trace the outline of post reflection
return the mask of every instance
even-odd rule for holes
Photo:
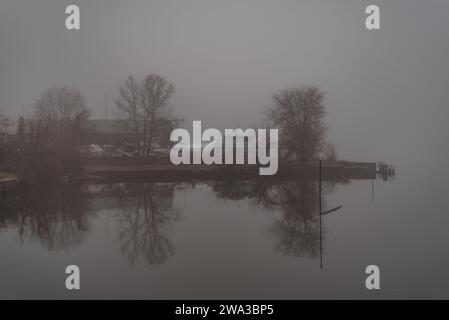
[[[274,217],[273,223],[268,229],[268,233],[275,241],[275,250],[284,255],[291,256],[298,256],[317,258],[320,253],[319,195],[318,181],[308,179],[270,182],[261,179],[256,181],[224,181],[211,183],[211,188],[219,198],[234,200],[252,199],[254,206],[272,211],[279,211],[280,215]],[[322,189],[323,202],[325,208],[325,195],[331,193],[338,183],[345,184],[350,182],[349,181],[329,181],[323,182]]]
[[[21,243],[38,242],[48,250],[66,250],[82,244],[87,235],[91,230],[92,219],[97,219],[95,223],[102,223],[100,212],[107,213],[108,217],[112,217],[112,229],[114,241],[119,244],[121,253],[132,266],[141,261],[151,265],[162,264],[175,254],[176,249],[170,234],[173,223],[180,219],[181,213],[175,204],[176,192],[181,186],[177,181],[168,183],[128,183],[87,185],[77,184],[50,186],[41,189],[19,190],[0,203],[0,230],[14,231],[19,237]],[[320,233],[318,199],[319,195],[318,182],[310,179],[273,181],[261,179],[240,181],[232,180],[206,182],[212,195],[217,198],[232,201],[248,201],[252,206],[268,211],[274,216],[267,233],[273,241],[275,250],[284,255],[316,258],[320,253]],[[336,184],[349,181],[327,181],[322,184],[322,195],[325,210],[325,196],[333,191]],[[195,189],[194,182],[191,188]]]

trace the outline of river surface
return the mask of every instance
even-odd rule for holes
[[[149,299],[220,299],[387,298],[449,298],[447,241],[449,216],[447,195],[440,191],[446,180],[432,179],[428,186],[415,175],[399,175],[392,181],[372,180],[324,181],[322,185],[322,211],[342,206],[339,210],[321,216],[321,230],[318,212],[318,182],[309,180],[271,182],[255,181],[101,184],[60,186],[20,191],[2,201],[0,219],[0,298],[126,298]],[[65,288],[65,267],[74,264],[80,267],[81,290],[69,291]],[[380,268],[380,290],[367,290],[365,267],[374,264]]]

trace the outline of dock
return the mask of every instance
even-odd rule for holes
[[[87,176],[91,177],[95,177],[99,180],[104,180],[114,182],[128,182],[136,181],[159,182],[185,181],[196,180],[263,179],[274,180],[307,179],[314,180],[318,180],[318,161],[309,163],[305,166],[292,161],[281,161],[278,167],[278,171],[275,175],[269,176],[259,176],[259,165],[206,165],[202,164],[182,165],[174,165],[167,161],[146,161],[142,159],[113,159],[112,161],[97,159],[84,165],[84,169]],[[371,180],[376,179],[378,173],[376,163],[372,162],[360,162],[338,161],[331,162],[323,161],[322,168],[322,179],[339,181],[344,180]]]

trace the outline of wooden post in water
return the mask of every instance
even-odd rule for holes
[[[321,216],[322,211],[321,194],[321,169],[322,165],[321,164],[321,160],[319,160],[319,177],[318,181],[319,193],[319,222],[320,242],[320,269],[323,269],[322,248],[322,220]]]

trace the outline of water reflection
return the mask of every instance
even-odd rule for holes
[[[117,239],[121,244],[121,249],[124,254],[132,265],[141,257],[145,258],[148,263],[153,264],[159,264],[164,262],[168,258],[174,254],[175,248],[167,234],[166,228],[168,223],[179,219],[179,211],[173,207],[174,193],[175,184],[142,183],[138,184],[124,185],[123,193],[118,195],[118,206],[120,210],[118,214]]]
[[[38,242],[44,247],[50,250],[66,250],[70,248],[81,244],[86,235],[89,231],[89,212],[86,201],[88,194],[84,192],[81,185],[74,184],[68,186],[54,185],[43,188],[38,188],[19,190],[10,194],[0,202],[0,229],[15,230],[20,240],[21,244],[28,242]]]
[[[235,200],[251,199],[255,206],[274,211],[280,211],[280,216],[274,218],[274,222],[269,228],[269,235],[274,239],[275,245],[275,249],[282,254],[290,256],[295,256],[318,257],[320,250],[319,200],[319,191],[318,182],[310,179],[303,179],[303,180],[271,182],[262,180],[252,181],[235,181],[213,182],[211,188],[219,198]],[[322,196],[325,200],[325,195],[332,192],[337,183],[345,184],[350,182],[344,180],[336,181],[324,182],[322,186]]]
[[[170,230],[172,223],[180,219],[180,210],[174,205],[176,190],[180,187],[180,183],[140,183],[122,184],[86,185],[61,185],[38,189],[20,190],[10,195],[0,203],[0,229],[16,231],[22,243],[36,241],[49,250],[66,249],[81,244],[90,230],[89,219],[104,209],[114,220],[114,238],[131,266],[142,260],[151,265],[163,263],[175,254],[175,246],[170,238]],[[325,239],[320,237],[319,192],[318,181],[309,179],[282,181],[273,181],[258,179],[245,181],[228,180],[207,182],[208,189],[217,198],[233,201],[246,200],[255,208],[261,208],[273,215],[273,222],[267,229],[277,251],[284,255],[316,258],[320,253],[320,246]],[[325,196],[334,190],[337,183],[345,184],[349,181],[329,181],[322,184],[323,209],[326,209]]]

